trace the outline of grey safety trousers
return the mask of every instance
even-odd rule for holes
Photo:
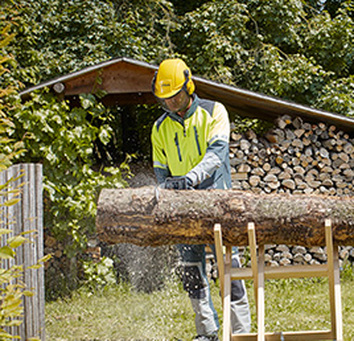
[[[177,247],[179,251],[183,270],[182,272],[183,288],[188,292],[195,315],[195,322],[197,334],[206,336],[218,334],[219,326],[218,317],[211,298],[209,285],[206,272],[206,262],[205,245],[199,245],[179,244]],[[247,294],[244,283],[244,281],[239,280],[231,282],[231,322],[233,334],[242,333],[249,333],[251,328],[251,320]],[[232,267],[240,267],[237,251],[232,254]],[[213,251],[215,257],[215,249],[214,245],[210,245]],[[238,249],[234,247],[233,251]]]

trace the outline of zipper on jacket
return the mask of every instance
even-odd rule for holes
[[[201,149],[200,147],[198,134],[196,126],[194,126],[195,138],[198,150],[199,155],[201,155]]]
[[[175,142],[177,149],[179,160],[181,163],[182,161],[182,159],[180,147],[178,138],[178,134],[176,131],[175,138]]]

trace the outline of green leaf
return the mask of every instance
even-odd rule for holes
[[[12,339],[14,336],[4,331],[1,331],[0,334],[0,339],[4,338],[8,339]]]
[[[8,323],[7,324],[8,327],[12,327],[16,326],[16,327],[21,325],[23,322],[23,320],[12,320]]]
[[[4,229],[0,228],[0,235],[8,234],[12,232],[14,231],[8,229]]]
[[[86,110],[87,109],[91,106],[91,102],[87,99],[82,99],[81,103],[83,108],[84,109]]]
[[[35,233],[39,231],[35,229],[31,229],[33,230],[24,231],[19,234],[21,235],[25,235]]]
[[[18,247],[23,244],[23,243],[27,241],[27,239],[21,236],[14,236],[16,237],[9,238],[7,242],[9,246],[13,249],[17,248]]]
[[[43,257],[38,260],[38,263],[43,263],[51,259],[53,257],[51,256],[53,255],[49,254]]]
[[[111,138],[109,130],[108,131],[107,127],[103,126],[100,131],[99,136],[100,141],[105,145],[106,145],[110,142],[110,138]]]
[[[5,259],[9,259],[13,258],[16,254],[13,250],[13,249],[8,246],[4,246],[0,248],[0,258]]]
[[[18,203],[20,200],[19,198],[15,198],[8,200],[3,203],[4,206],[12,206]]]
[[[26,268],[28,269],[32,269],[33,270],[42,268],[44,266],[41,264],[36,264],[32,265]]]

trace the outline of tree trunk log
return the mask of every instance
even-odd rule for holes
[[[113,189],[103,189],[99,198],[96,224],[98,236],[101,240],[111,244],[120,243],[130,243],[142,246],[157,246],[181,243],[192,244],[209,244],[214,242],[213,229],[215,223],[221,224],[224,244],[229,245],[244,246],[248,245],[247,225],[250,221],[255,223],[257,244],[279,244],[313,246],[325,246],[325,238],[324,229],[325,219],[331,219],[335,245],[354,245],[354,197],[334,197],[307,195],[267,194],[259,195],[244,191],[228,190],[218,190],[176,191],[159,189],[157,193],[155,187],[143,187],[141,188]]]

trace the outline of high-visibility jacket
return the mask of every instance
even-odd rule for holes
[[[153,167],[159,183],[161,183],[169,176],[186,176],[192,182],[193,186],[200,189],[211,188],[231,188],[231,182],[229,156],[229,145],[230,125],[227,111],[221,103],[202,99],[193,94],[193,101],[191,106],[182,119],[178,114],[170,113],[164,113],[154,124],[151,135],[153,151]]]

